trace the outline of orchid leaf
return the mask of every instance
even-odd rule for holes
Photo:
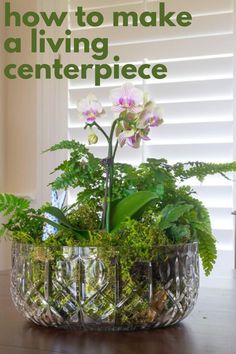
[[[154,201],[159,199],[159,195],[156,193],[148,191],[142,191],[131,194],[127,197],[123,199],[112,208],[111,219],[111,230],[113,230],[117,228],[127,217],[133,218],[137,218],[140,216],[150,203]]]
[[[73,227],[69,222],[64,214],[61,209],[58,208],[53,206],[48,206],[50,207],[44,207],[44,212],[51,215],[60,221],[60,223],[64,224],[66,226],[71,227],[69,226]]]
[[[87,236],[87,231],[85,230],[81,230],[74,227],[68,220],[64,214],[61,209],[51,206],[49,207],[45,207],[44,210],[47,213],[58,219],[60,225],[64,227],[68,230],[68,229],[72,231],[73,232],[78,233],[82,235]],[[51,223],[52,226],[57,227],[56,225],[52,225]]]
[[[85,230],[82,230],[76,229],[72,226],[70,224],[70,227],[67,226],[59,223],[57,223],[45,217],[39,216],[34,216],[34,217],[42,220],[46,223],[54,227],[58,230],[70,231],[73,232],[78,235],[83,237],[84,238],[88,238],[89,236],[89,232]]]

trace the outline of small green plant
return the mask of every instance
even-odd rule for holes
[[[216,241],[212,232],[209,215],[205,207],[194,195],[194,191],[189,186],[180,186],[182,182],[194,176],[202,182],[206,176],[218,173],[227,178],[226,172],[236,171],[236,163],[218,164],[198,162],[179,163],[171,165],[164,159],[150,159],[136,167],[126,164],[115,162],[117,150],[125,145],[137,149],[142,141],[150,140],[149,136],[150,130],[158,126],[163,122],[158,107],[131,84],[126,84],[120,89],[114,90],[111,95],[115,116],[109,134],[98,122],[104,113],[103,107],[94,96],[90,95],[78,104],[78,110],[81,118],[86,119],[85,129],[90,131],[88,137],[89,144],[96,144],[98,140],[95,130],[99,131],[108,147],[107,155],[102,159],[96,157],[82,144],[74,140],[61,142],[51,147],[48,151],[52,152],[66,148],[70,154],[69,158],[61,163],[52,173],[59,172],[59,176],[51,183],[54,197],[57,192],[79,187],[76,202],[71,206],[60,206],[57,199],[37,210],[30,208],[30,203],[25,199],[5,194],[0,195],[0,212],[7,220],[0,230],[1,237],[7,233],[14,240],[38,245],[38,250],[42,246],[104,246],[108,249],[114,247],[124,252],[128,249],[133,256],[145,260],[150,260],[157,246],[181,244],[197,241],[205,273],[210,274],[216,260]],[[128,280],[131,275],[127,271],[125,275]]]

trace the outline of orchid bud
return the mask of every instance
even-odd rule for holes
[[[91,133],[90,135],[89,133],[88,139],[89,145],[95,145],[98,141],[98,137],[95,133]]]

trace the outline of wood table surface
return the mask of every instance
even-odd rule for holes
[[[126,332],[85,332],[74,330],[68,330],[39,327],[24,320],[16,311],[10,297],[9,288],[9,272],[0,272],[0,354],[105,354],[236,354],[236,277],[232,282],[232,288],[224,289],[218,289],[202,288],[200,291],[198,302],[194,310],[190,316],[180,324],[167,328],[148,331]]]

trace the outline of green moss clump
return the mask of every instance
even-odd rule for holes
[[[115,246],[119,246],[125,250],[129,250],[129,254],[136,258],[144,260],[149,260],[153,250],[155,247],[160,246],[168,245],[172,243],[165,233],[159,228],[157,224],[153,222],[152,224],[148,223],[145,219],[140,221],[131,219],[127,219],[114,234],[113,238],[113,242]]]
[[[69,221],[74,227],[78,227],[83,230],[89,230],[91,231],[98,230],[100,225],[100,220],[97,212],[95,206],[86,204],[82,205],[80,205],[75,209],[68,213],[67,217]]]

